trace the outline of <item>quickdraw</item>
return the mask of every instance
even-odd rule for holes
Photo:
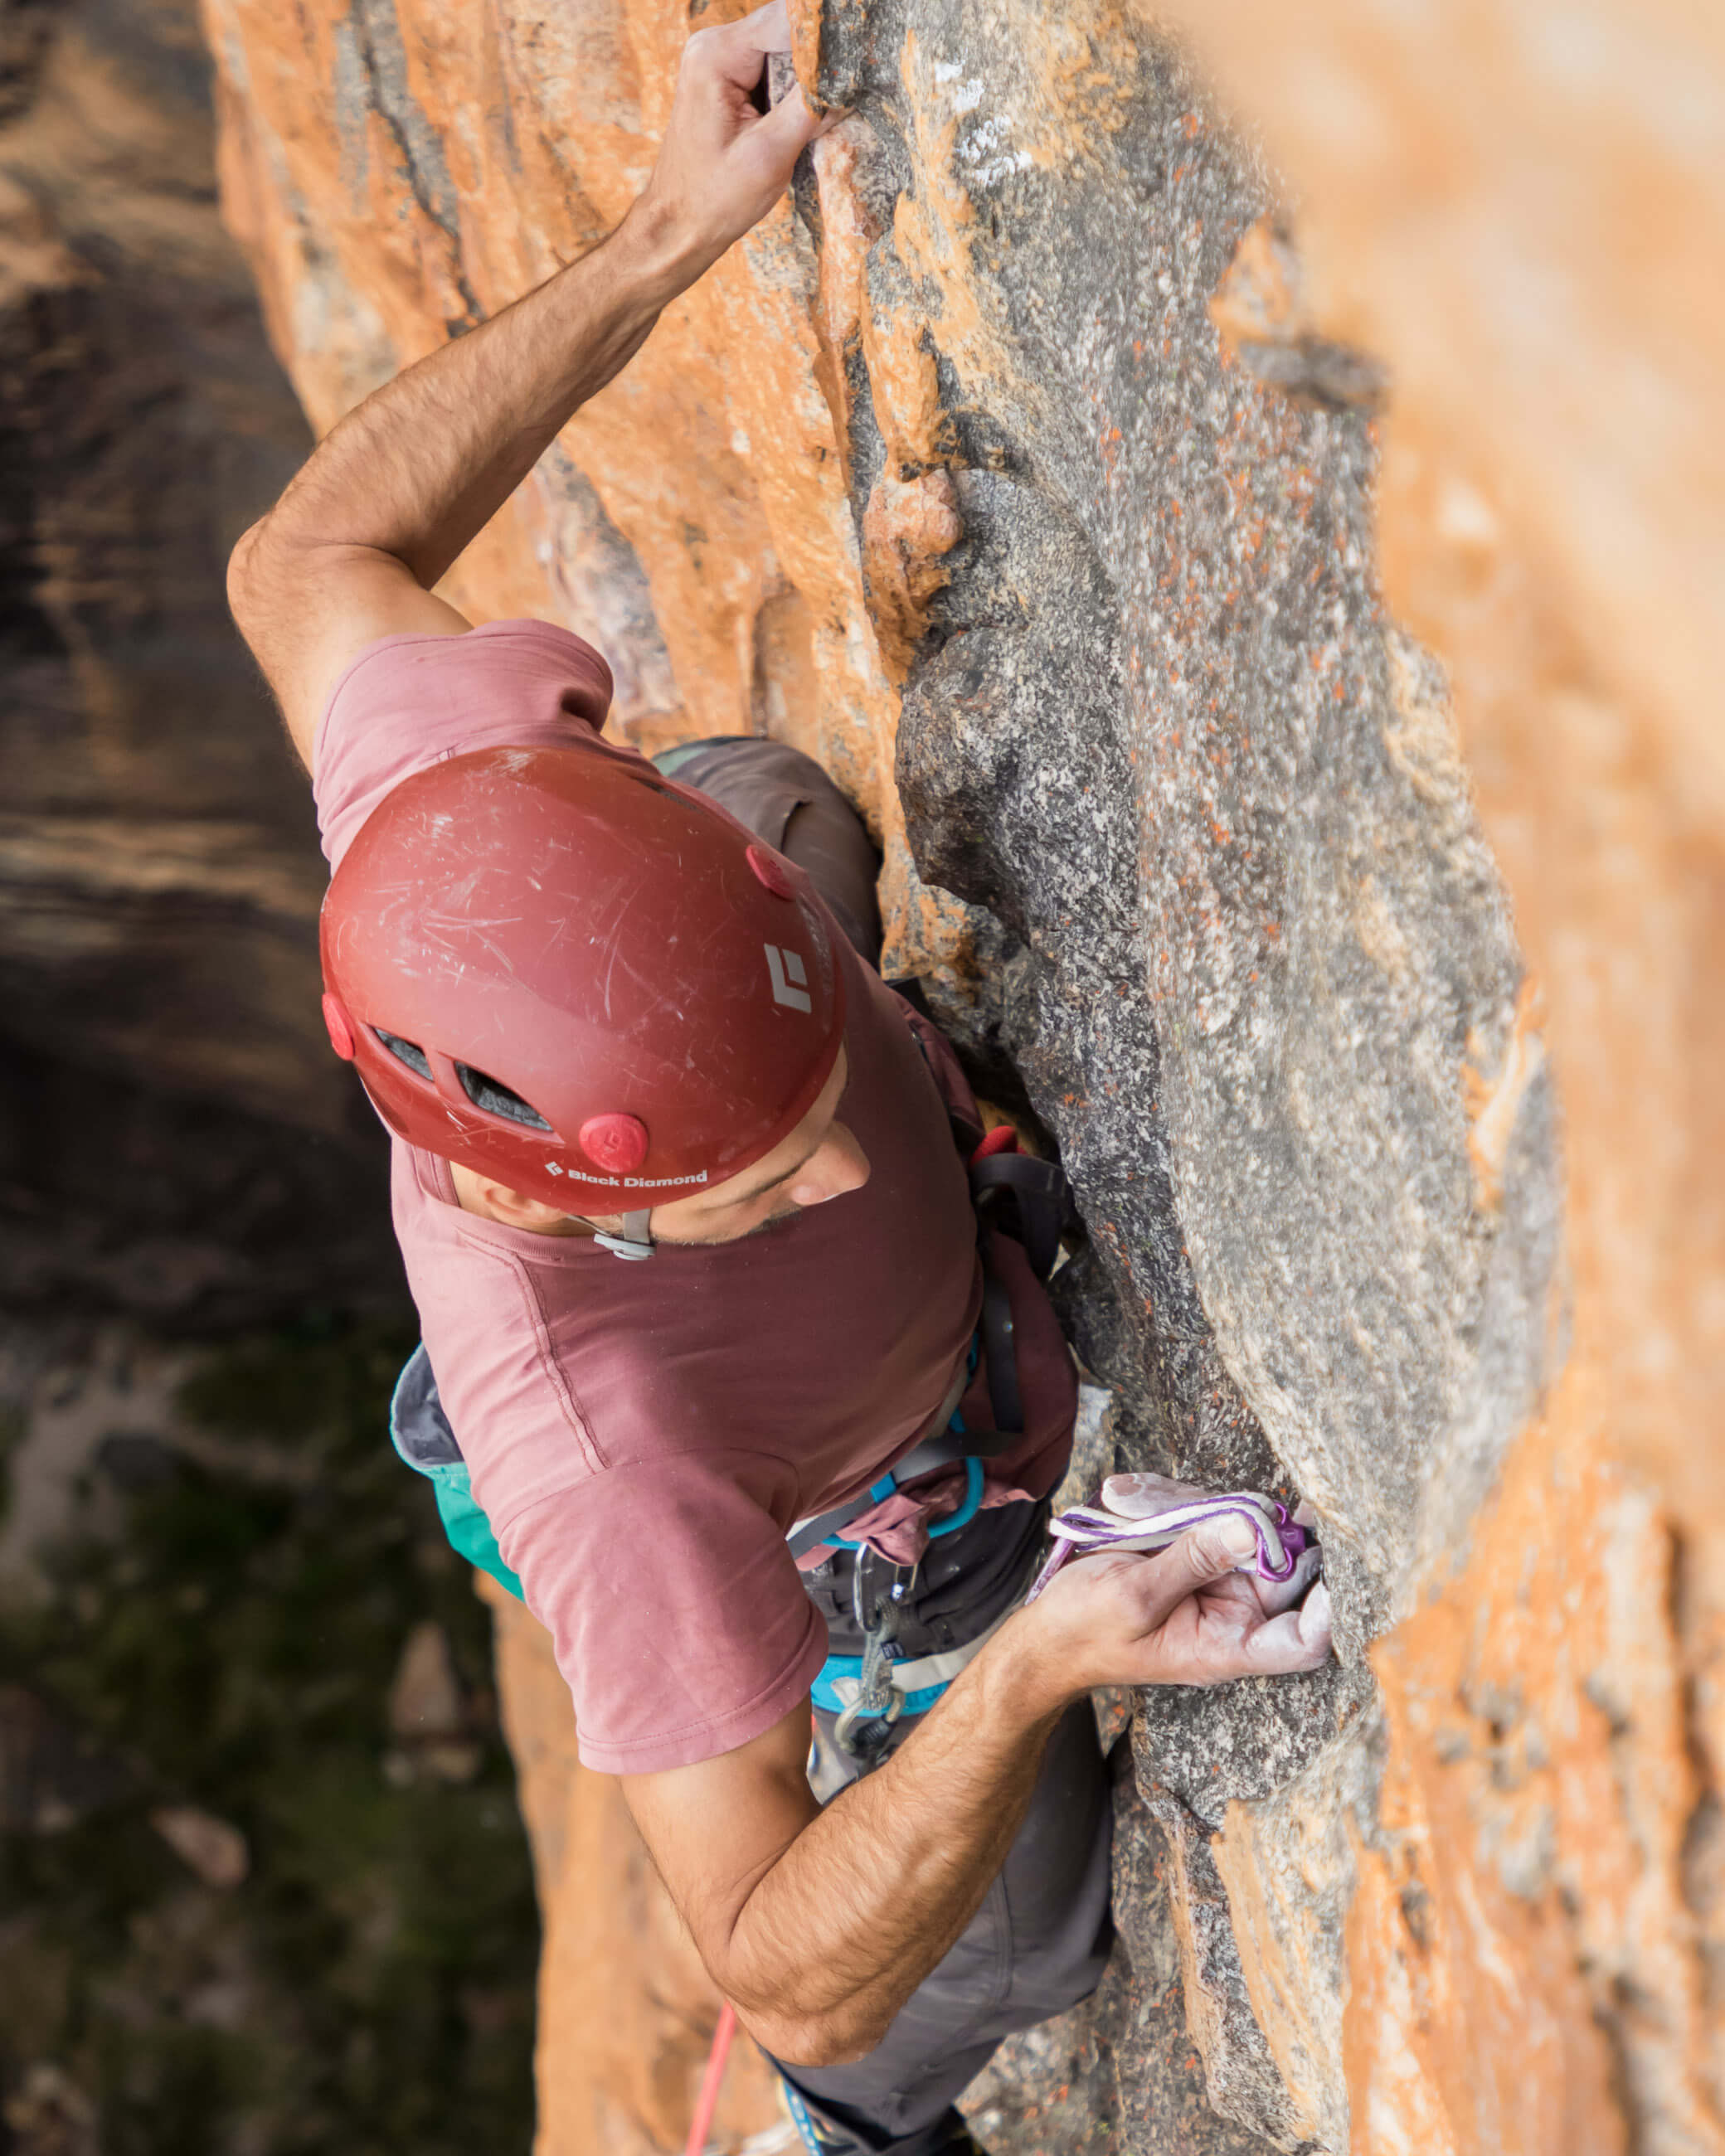
[[[840,1750],[867,1766],[878,1763],[890,1740],[891,1730],[906,1708],[906,1697],[891,1682],[904,1599],[914,1577],[914,1568],[894,1567],[891,1584],[883,1594],[873,1584],[874,1553],[865,1548],[858,1551],[853,1579],[853,1604],[865,1640],[856,1692],[834,1722],[834,1738]]]
[[[1255,1558],[1247,1561],[1264,1580],[1280,1582],[1290,1579],[1309,1540],[1305,1528],[1292,1520],[1286,1506],[1255,1493],[1238,1492],[1209,1496],[1147,1517],[1129,1517],[1103,1507],[1075,1507],[1050,1520],[1049,1531],[1056,1545],[1025,1598],[1033,1602],[1071,1557],[1103,1551],[1147,1552],[1167,1548],[1192,1527],[1209,1520],[1233,1516],[1248,1518],[1255,1531],[1258,1543]]]

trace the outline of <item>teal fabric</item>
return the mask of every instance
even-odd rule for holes
[[[458,1554],[496,1581],[516,1599],[525,1600],[520,1578],[505,1563],[490,1522],[472,1496],[470,1475],[465,1462],[438,1463],[418,1467],[434,1483],[436,1504],[449,1541]]]

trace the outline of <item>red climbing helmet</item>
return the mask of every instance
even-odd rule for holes
[[[321,916],[325,1014],[336,1050],[352,1060],[382,1118],[404,1138],[571,1214],[619,1214],[684,1197],[737,1173],[775,1147],[807,1113],[830,1074],[842,1037],[845,992],[831,931],[804,874],[704,798],[662,778],[641,757],[608,749],[499,747],[432,765],[396,786],[362,826],[333,876]]]

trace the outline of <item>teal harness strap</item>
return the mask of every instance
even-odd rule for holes
[[[968,1524],[980,1508],[984,1488],[983,1463],[981,1458],[973,1454],[962,1457],[966,1473],[966,1494],[956,1512],[927,1527],[930,1541],[946,1536]],[[870,1507],[882,1502],[899,1487],[895,1474],[889,1472],[871,1486],[867,1495]],[[863,1543],[834,1531],[825,1537],[825,1543],[857,1550]],[[952,1425],[962,1433],[964,1425],[955,1414]]]

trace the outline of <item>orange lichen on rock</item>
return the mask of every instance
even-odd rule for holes
[[[1225,341],[1234,344],[1251,341],[1286,341],[1307,326],[1299,259],[1286,233],[1266,214],[1246,229],[1209,302],[1209,314]]]
[[[874,407],[889,457],[901,469],[931,465],[952,454],[952,424],[942,403],[936,360],[918,322],[905,312],[889,313],[871,306],[862,317],[862,339]]]
[[[537,2056],[538,2127],[535,2146],[542,2156],[656,2156],[681,2148],[721,2004],[634,1828],[615,1779],[590,1773],[578,1763],[567,1688],[552,1658],[547,1635],[516,1599],[480,1574],[480,1590],[495,1613],[501,1707],[531,1844],[543,1927]],[[726,2148],[784,2125],[784,2146],[793,2145],[776,2095],[776,2076],[747,2036],[740,2036],[732,2055],[713,2127],[716,2142]]]
[[[1476,1203],[1486,1211],[1496,1211],[1501,1202],[1504,1163],[1521,1106],[1545,1061],[1542,996],[1537,983],[1530,977],[1524,982],[1517,999],[1511,1034],[1494,1070],[1485,1067],[1489,1050],[1476,1034],[1471,1034],[1462,1075],[1469,1122],[1469,1152],[1474,1172]]]
[[[819,262],[816,319],[820,336],[819,376],[828,399],[836,442],[842,453],[848,448],[849,434],[845,370],[847,350],[860,336],[865,301],[867,253],[880,236],[880,226],[870,213],[860,187],[858,167],[863,131],[843,123],[811,146],[810,161],[815,176],[823,238]]]
[[[1720,2127],[1703,2079],[1704,1972],[1694,1918],[1685,1901],[1686,1851],[1701,1804],[1681,1653],[1667,1618],[1680,1542],[1653,1502],[1604,1458],[1589,1386],[1568,1380],[1518,1450],[1467,1564],[1432,1604],[1374,1649],[1389,1748],[1376,1821],[1358,1854],[1360,1884],[1348,1922],[1348,2061],[1357,2150],[1368,2156],[1445,2147],[1554,2156],[1612,2156],[1630,2147],[1705,2149],[1719,2146]]]
[[[1344,1925],[1357,1873],[1349,1835],[1349,1808],[1337,1786],[1358,1776],[1361,1760],[1357,1743],[1319,1761],[1286,1791],[1258,1804],[1235,1800],[1209,1847],[1228,1897],[1229,1913],[1253,2014],[1290,2100],[1286,2129],[1290,2145],[1315,2142],[1327,2149],[1348,2146],[1348,2105],[1338,2068],[1343,2003],[1347,1992]]]
[[[948,579],[940,560],[963,536],[952,480],[945,470],[934,470],[907,480],[884,473],[870,495],[862,521],[863,562],[869,597],[888,673],[901,681],[916,644],[927,629],[928,602]]]

